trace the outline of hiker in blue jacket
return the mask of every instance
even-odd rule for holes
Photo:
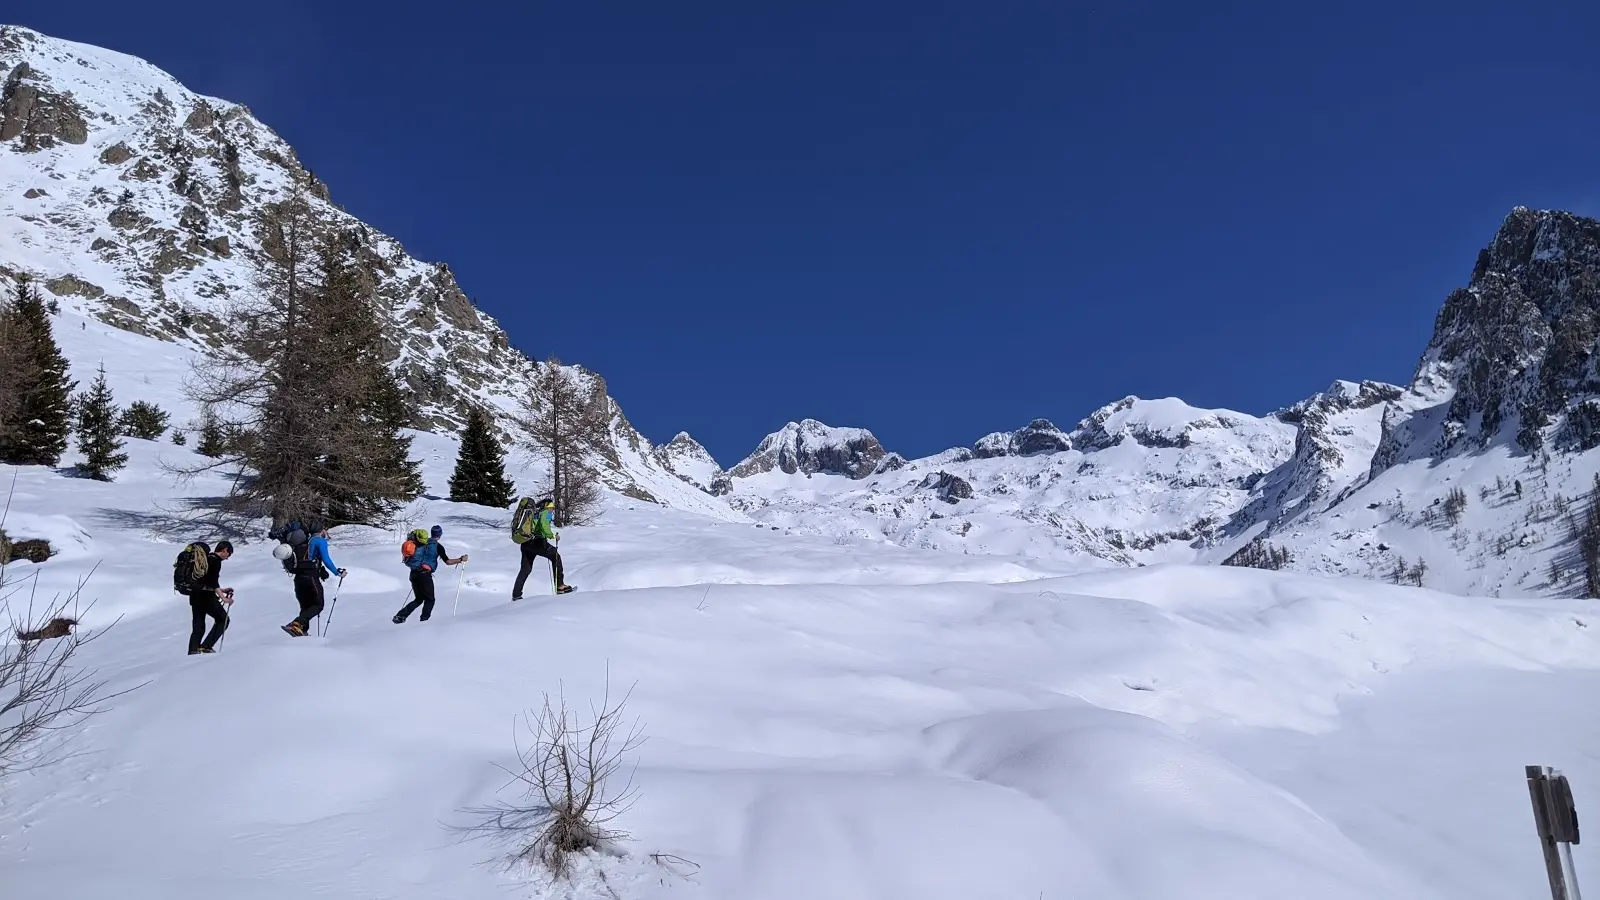
[[[428,543],[420,546],[407,562],[414,599],[402,608],[391,620],[396,624],[401,624],[420,606],[422,610],[419,621],[428,621],[435,603],[435,593],[433,574],[441,561],[446,565],[458,565],[468,560],[467,554],[451,560],[440,540],[443,532],[441,526],[433,525]]]
[[[295,595],[300,607],[300,614],[282,629],[296,637],[308,634],[311,620],[319,615],[323,609],[325,596],[323,582],[334,572],[342,579],[348,572],[337,566],[332,559],[329,549],[327,524],[313,521],[310,528],[312,536],[308,541],[293,546],[293,567]]]

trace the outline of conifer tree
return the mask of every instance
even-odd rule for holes
[[[214,412],[209,406],[202,410],[198,441],[196,449],[201,455],[213,458],[222,457],[226,451],[225,435],[220,421]]]
[[[0,403],[0,461],[20,465],[55,465],[67,448],[71,432],[71,396],[75,383],[68,378],[68,366],[55,342],[45,304],[29,281],[21,280],[11,300],[0,308],[0,392],[6,396]]]
[[[473,503],[502,509],[510,505],[514,496],[515,485],[505,476],[503,449],[493,433],[491,420],[485,412],[475,407],[469,413],[456,466],[450,481],[450,499],[457,502]]]
[[[244,516],[270,516],[275,525],[297,517],[320,516],[332,521],[377,523],[423,490],[417,463],[409,458],[411,440],[402,431],[412,423],[407,396],[387,368],[373,262],[359,240],[326,227],[301,184],[284,200],[270,205],[258,221],[264,267],[255,292],[242,298],[230,317],[239,325],[239,337],[198,367],[190,385],[190,397],[221,416],[222,455],[206,468],[232,466],[252,477],[236,480],[223,511]]]
[[[149,440],[158,440],[165,432],[168,426],[169,414],[154,404],[143,401],[135,401],[121,415],[118,421],[119,430],[126,436]]]
[[[310,380],[310,391],[320,398],[323,415],[318,428],[323,443],[309,480],[322,501],[320,512],[332,521],[369,522],[389,516],[397,507],[421,494],[423,488],[418,464],[410,458],[411,438],[402,431],[411,424],[407,398],[383,360],[383,335],[377,307],[375,275],[350,259],[342,235],[328,235],[319,250],[320,289],[309,296],[306,308],[306,339],[315,343],[321,363]]]
[[[77,446],[86,459],[80,469],[90,477],[102,481],[111,481],[111,474],[125,466],[129,456],[122,452],[123,443],[117,425],[118,411],[102,365],[89,391],[78,400]]]

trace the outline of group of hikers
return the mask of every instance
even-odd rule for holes
[[[312,621],[322,614],[325,603],[324,582],[336,574],[342,583],[349,571],[336,565],[330,553],[327,522],[314,519],[304,522],[293,520],[271,530],[268,536],[279,542],[273,553],[292,577],[299,614],[281,628],[295,638],[310,633]],[[222,564],[234,555],[232,542],[222,539],[213,548],[202,542],[187,544],[174,563],[174,590],[189,597],[193,623],[188,646],[188,654],[214,653],[229,624],[228,610],[234,602],[234,589],[220,586]],[[511,520],[511,538],[521,548],[521,565],[512,590],[512,601],[522,600],[524,586],[538,558],[550,561],[554,591],[562,595],[574,589],[565,582],[563,565],[558,549],[560,536],[554,525],[555,505],[552,498],[536,501],[521,497]],[[420,607],[420,622],[430,619],[437,599],[433,577],[440,565],[455,566],[468,562],[468,555],[451,558],[441,541],[443,528],[436,524],[427,530],[419,528],[408,533],[401,549],[402,562],[408,568],[410,589],[407,601],[390,621],[401,625]]]

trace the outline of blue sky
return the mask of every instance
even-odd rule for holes
[[[1447,291],[1466,282],[1477,252],[1515,204],[1600,213],[1600,4],[1445,2],[1364,4],[1027,2],[574,4],[373,2],[241,4],[22,1],[9,7],[12,22],[145,57],[199,91],[243,103],[292,143],[347,209],[400,239],[415,256],[448,262],[479,305],[500,319],[521,349],[599,370],[638,428],[657,441],[688,429],[728,466],[789,419],[871,427],[890,448],[921,456],[1044,416],[1064,426],[1127,393],[1263,413],[1346,378],[1408,379]]]

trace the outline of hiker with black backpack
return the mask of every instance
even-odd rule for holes
[[[234,590],[220,586],[221,563],[230,558],[233,552],[232,542],[222,540],[213,551],[203,542],[190,543],[181,551],[174,564],[174,590],[189,597],[192,614],[192,628],[188,648],[189,655],[214,652],[229,623],[226,606],[232,607]],[[205,630],[207,617],[213,620],[209,633]]]
[[[525,583],[537,559],[544,558],[551,562],[553,591],[558,594],[570,593],[573,588],[565,583],[563,565],[557,548],[560,538],[554,526],[554,500],[547,497],[535,504],[531,498],[525,497],[520,500],[512,520],[512,540],[521,547],[521,566],[513,587],[513,602],[522,599]]]
[[[341,579],[347,574],[346,570],[338,567],[331,558],[328,542],[328,529],[325,523],[311,522],[309,529],[312,536],[304,542],[290,544],[295,596],[300,608],[299,616],[281,628],[292,636],[303,636],[308,633],[311,620],[320,614],[324,607],[325,597],[323,582],[336,572]]]
[[[456,566],[469,560],[467,554],[452,560],[439,540],[443,532],[441,525],[433,525],[430,533],[424,535],[419,528],[411,533],[402,549],[402,560],[410,570],[410,584],[415,597],[392,617],[393,624],[401,624],[420,606],[422,610],[419,621],[427,621],[430,617],[436,600],[433,575],[441,560],[445,565]],[[417,539],[425,536],[425,541]]]

